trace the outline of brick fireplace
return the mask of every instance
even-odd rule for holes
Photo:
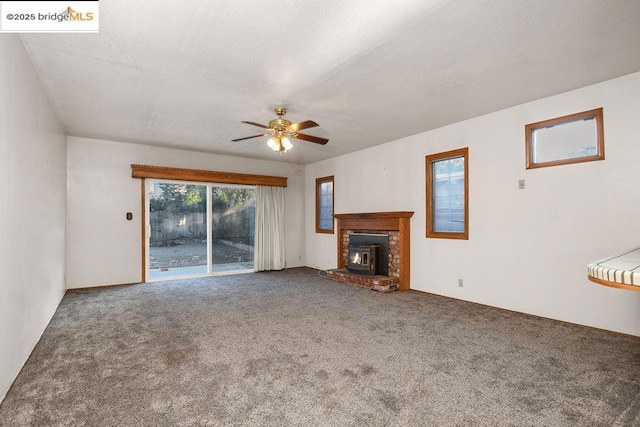
[[[382,285],[393,283],[397,284],[399,290],[408,290],[410,286],[410,219],[415,212],[401,211],[390,212],[337,214],[333,215],[338,221],[337,233],[338,233],[337,245],[338,269],[328,271],[330,279],[371,288]],[[349,237],[355,233],[366,233],[385,234],[389,236],[388,264],[388,276],[370,276],[366,277],[358,274],[349,273],[344,267],[348,255]]]

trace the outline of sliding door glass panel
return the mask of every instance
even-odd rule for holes
[[[255,224],[255,187],[235,186],[219,186],[213,185],[211,195],[211,214],[212,225],[211,229],[212,243],[212,273],[249,271],[253,271]]]
[[[149,260],[148,280],[207,274],[207,185],[150,181],[149,194]]]

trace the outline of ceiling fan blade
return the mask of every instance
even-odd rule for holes
[[[307,128],[318,127],[319,125],[315,122],[311,120],[308,120],[303,122],[292,124],[287,128],[293,132],[298,132],[296,131],[307,129]]]
[[[267,129],[271,129],[268,126],[254,122],[246,121],[242,121],[242,123],[250,124],[256,126]]]
[[[232,142],[242,141],[243,140],[259,137],[267,135],[268,134],[258,134],[260,135],[255,135],[247,137],[237,139],[233,139]]]
[[[296,133],[292,133],[291,136],[292,137],[296,139],[304,140],[310,142],[319,144],[324,145],[330,140],[327,139],[309,135]]]

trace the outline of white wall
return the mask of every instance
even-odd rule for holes
[[[142,277],[141,230],[141,180],[131,178],[131,164],[143,164],[244,173],[284,176],[288,177],[288,185],[285,191],[285,229],[286,263],[287,268],[305,265],[304,250],[304,168],[294,164],[270,161],[256,160],[110,141],[73,137],[67,139],[68,151],[67,244],[67,288],[75,288],[140,282]],[[133,212],[133,221],[126,220],[126,212]]]
[[[336,236],[314,234],[314,184],[317,177],[335,174],[335,213],[407,210],[416,211],[411,223],[411,285],[414,289],[609,330],[640,335],[640,292],[608,288],[588,281],[586,265],[590,262],[640,245],[640,96],[640,72],[616,79],[476,118],[365,150],[306,166],[306,265],[323,269],[336,267]],[[605,160],[525,171],[524,124],[597,108],[604,107]],[[425,239],[425,155],[469,146],[470,204],[470,240]],[[357,192],[364,185],[373,185],[377,194]],[[526,189],[518,190],[518,179],[526,179]],[[458,278],[464,279],[464,288],[458,288]]]
[[[64,275],[66,168],[66,136],[18,35],[4,34],[0,38],[0,235],[2,240],[0,248],[0,397],[1,401],[53,315],[65,291]]]

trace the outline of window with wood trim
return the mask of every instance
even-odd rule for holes
[[[591,110],[525,125],[526,168],[530,169],[593,161],[604,160],[603,108]]]
[[[334,212],[334,176],[326,176],[328,177],[316,178],[316,233],[334,233],[334,220],[333,216]]]
[[[431,238],[468,239],[469,231],[468,198],[468,147],[426,156],[426,237]]]

